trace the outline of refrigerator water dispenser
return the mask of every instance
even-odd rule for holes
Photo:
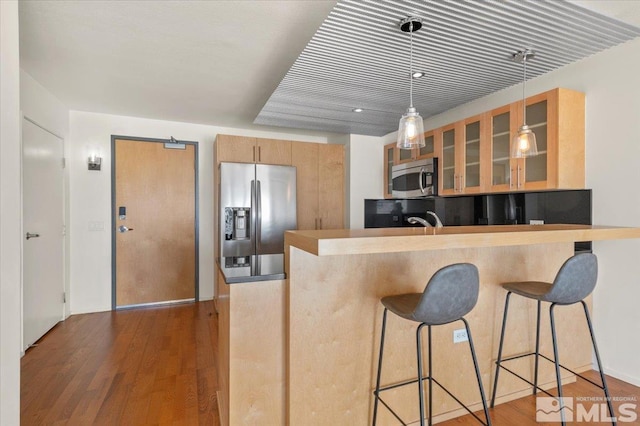
[[[232,240],[246,240],[250,238],[250,208],[240,207],[225,207],[225,240],[229,241]]]

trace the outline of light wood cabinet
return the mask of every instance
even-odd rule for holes
[[[340,229],[344,227],[344,146],[331,144],[292,143],[292,163],[297,169],[297,213],[298,229]]]
[[[582,189],[585,184],[584,146],[585,140],[585,98],[583,93],[559,88],[530,97],[526,99],[527,123],[536,135],[539,155],[521,159],[510,157],[512,140],[523,121],[522,101],[518,101],[479,115],[456,122],[435,130],[435,154],[439,161],[439,195],[453,195],[555,189]]]
[[[456,124],[454,123],[436,130],[437,140],[437,151],[439,159],[438,167],[439,171],[439,195],[451,195],[459,193],[460,177],[461,172],[460,160],[461,138],[461,123]]]
[[[396,148],[395,159],[395,164],[400,164],[413,161],[424,158],[432,158],[435,154],[434,131],[429,132],[425,132],[425,146],[421,148],[415,148],[410,150],[400,149]],[[395,146],[395,142],[393,145]]]
[[[297,168],[296,187],[297,185],[297,225],[299,230],[317,229],[318,217],[318,179],[319,173],[318,164],[319,152],[317,144],[307,143],[295,143],[292,147],[292,165]]]
[[[512,104],[494,110],[489,113],[490,139],[489,163],[490,185],[490,191],[509,191],[511,184],[511,176],[512,160],[510,157],[510,150],[512,138],[512,133],[511,129],[517,128],[517,114],[514,108],[516,104]]]
[[[396,164],[398,164],[398,160],[397,157],[400,151],[396,147],[396,143],[394,142],[384,146],[384,188],[383,190],[384,198],[392,198],[392,167]]]
[[[291,165],[291,141],[228,135],[218,135],[216,139],[216,153],[219,161],[224,162],[256,163],[263,164],[286,165]]]
[[[487,123],[486,114],[465,119],[463,123],[461,140],[462,146],[460,150],[460,164],[461,176],[459,180],[459,188],[460,192],[469,193],[477,193],[482,192],[485,188],[485,171],[482,166],[487,154],[485,146],[488,144],[487,133]]]
[[[484,178],[485,172],[482,166],[486,151],[485,145],[486,119],[484,115],[478,115],[443,127],[436,130],[436,151],[439,158],[439,195],[455,195],[481,192],[484,188]]]
[[[491,111],[490,116],[491,134],[491,169],[491,192],[555,189],[579,189],[585,186],[585,97],[583,93],[565,89],[555,89],[526,99],[527,123],[535,133],[539,155],[532,157],[518,159],[509,157],[512,140],[523,120],[523,111],[522,102],[515,102],[510,105]]]

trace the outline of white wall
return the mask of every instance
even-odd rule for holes
[[[20,71],[20,105],[23,115],[43,128],[63,139],[64,156],[68,157],[68,145],[66,141],[69,130],[69,112],[66,106],[26,72]],[[65,238],[64,257],[64,283],[67,302],[64,307],[64,318],[68,317],[70,313],[70,253],[69,234],[68,231]],[[64,193],[65,224],[69,225],[69,170],[67,166],[64,171]]]
[[[637,193],[640,180],[640,83],[637,73],[640,68],[640,39],[636,39],[529,81],[526,94],[531,95],[558,87],[573,89],[586,93],[586,186],[593,189],[593,224],[640,227],[640,198]],[[606,373],[640,386],[640,364],[637,360],[640,352],[640,272],[640,240],[594,242],[594,251],[599,257],[599,279],[594,298],[594,321],[600,350]],[[520,99],[522,87],[517,85],[425,120],[425,130],[432,129]],[[394,133],[384,136],[384,141],[391,141],[396,137]]]
[[[0,110],[1,114],[0,135],[0,425],[18,425],[20,416],[20,365],[19,361],[21,349],[20,323],[21,311],[20,307],[21,251],[21,223],[20,168],[21,160],[20,137],[20,94],[18,1],[0,1]]]
[[[110,153],[111,135],[166,139],[173,135],[177,140],[198,141],[199,171],[199,293],[201,300],[211,299],[214,294],[214,253],[213,230],[214,223],[213,200],[214,189],[213,180],[213,143],[218,133],[322,143],[333,142],[344,142],[344,138],[337,135],[325,136],[272,132],[226,128],[177,122],[172,122],[85,112],[71,111],[70,116],[69,155],[71,215],[70,229],[71,243],[71,314],[111,310],[111,238],[110,234],[111,184],[111,162]],[[99,152],[103,158],[102,172],[87,171],[86,158],[93,152]],[[92,221],[105,222],[104,232],[88,232],[88,223]]]
[[[64,104],[28,74],[21,70],[20,75],[20,105],[23,115],[29,118],[45,129],[63,138],[67,136],[69,129],[69,110]]]
[[[382,166],[384,157],[383,152],[383,138],[377,137],[358,135],[351,135],[347,156],[350,160],[349,166],[349,224],[351,229],[360,229],[364,228],[364,200],[369,198],[374,199],[379,199],[384,197],[383,190],[383,185],[384,179]]]

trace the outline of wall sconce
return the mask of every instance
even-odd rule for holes
[[[88,170],[91,171],[100,171],[101,169],[101,162],[102,158],[98,156],[94,155],[92,155],[88,157]]]

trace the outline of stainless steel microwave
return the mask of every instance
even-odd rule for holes
[[[395,198],[411,198],[437,195],[438,184],[437,173],[438,175],[437,158],[428,158],[392,166],[392,196]]]

